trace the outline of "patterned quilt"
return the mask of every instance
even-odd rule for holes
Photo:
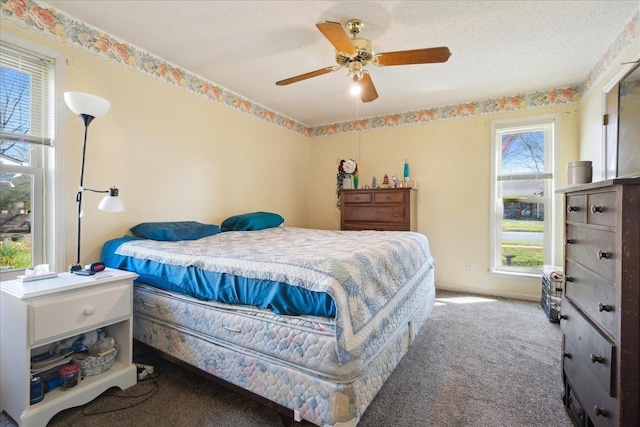
[[[256,279],[271,280],[330,294],[336,304],[336,335],[340,363],[345,363],[376,346],[385,331],[393,331],[404,319],[395,318],[394,314],[403,312],[411,294],[436,264],[430,254],[428,240],[424,235],[412,232],[348,231],[319,230],[288,227],[277,227],[258,231],[225,232],[197,240],[175,242],[146,240],[132,240],[121,245],[115,253],[119,255],[146,259],[166,264],[198,268],[219,273],[225,273]]]

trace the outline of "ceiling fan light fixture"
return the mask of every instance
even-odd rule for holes
[[[355,96],[359,96],[360,95],[362,91],[361,87],[357,81],[355,81],[352,85],[350,89],[350,91],[351,95]]]
[[[362,79],[363,75],[362,63],[357,61],[353,61],[348,64],[348,67],[349,71],[348,76],[353,83],[357,82]]]

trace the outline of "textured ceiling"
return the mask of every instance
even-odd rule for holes
[[[197,1],[51,0],[46,3],[63,12],[253,101],[310,126],[490,98],[581,83],[639,8],[639,1],[231,1]],[[378,100],[363,104],[349,94],[350,83],[345,69],[283,87],[276,87],[275,81],[334,65],[335,50],[314,25],[325,20],[345,23],[354,17],[366,22],[360,36],[372,40],[377,53],[448,45],[453,54],[447,63],[384,67],[367,66],[379,95]]]

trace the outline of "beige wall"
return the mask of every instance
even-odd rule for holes
[[[279,212],[290,226],[307,226],[309,151],[310,141],[306,137],[267,123],[109,63],[81,51],[23,30],[3,21],[3,30],[63,52],[67,55],[66,90],[91,93],[109,99],[112,108],[105,116],[95,119],[89,127],[84,185],[89,188],[104,189],[117,185],[126,204],[126,212],[115,214],[96,209],[102,195],[85,193],[85,215],[82,221],[82,263],[98,261],[103,241],[124,235],[131,226],[143,221],[193,220],[218,224],[229,215],[258,210]],[[65,107],[66,158],[65,177],[66,256],[67,264],[75,260],[76,235],[75,198],[79,180],[83,132],[82,121]]]
[[[563,186],[566,181],[566,162],[578,157],[579,117],[576,104],[562,107],[538,109],[525,112],[437,122],[420,125],[342,135],[314,138],[311,144],[311,168],[309,210],[310,227],[338,229],[340,225],[335,193],[337,161],[343,157],[357,160],[361,185],[370,184],[375,174],[380,184],[384,174],[402,177],[404,160],[408,159],[412,178],[420,182],[417,197],[417,230],[427,236],[436,262],[436,283],[442,287],[467,290],[483,293],[539,298],[540,288],[539,280],[507,278],[489,273],[491,190],[490,176],[491,164],[491,121],[528,116],[559,114],[560,134],[556,151],[556,186]],[[561,246],[556,244],[556,265],[562,265]],[[562,209],[557,209],[557,221],[562,222]],[[467,261],[472,262],[472,271],[465,270]],[[556,202],[562,204],[562,199],[556,196]],[[556,240],[561,241],[562,228]]]
[[[581,119],[580,125],[581,139],[579,160],[591,160],[593,164],[593,180],[597,181],[605,178],[604,172],[603,149],[605,139],[602,125],[603,121],[602,117],[604,113],[604,94],[610,89],[611,85],[619,80],[630,67],[628,62],[640,59],[640,39],[628,46],[624,53],[614,60],[609,70],[601,76],[582,98],[580,103]]]
[[[436,281],[440,286],[483,293],[538,298],[540,290],[540,281],[500,277],[489,273],[490,157],[490,125],[492,120],[557,113],[560,118],[560,135],[556,155],[556,189],[565,185],[567,161],[583,159],[597,160],[601,149],[599,88],[592,89],[580,104],[538,109],[516,113],[437,122],[419,125],[309,139],[119,67],[76,49],[3,22],[3,29],[65,53],[69,59],[66,76],[66,90],[89,92],[109,99],[113,106],[107,115],[94,121],[90,126],[85,186],[101,189],[117,185],[128,209],[122,214],[109,214],[97,210],[100,195],[87,194],[86,216],[83,221],[83,263],[98,260],[104,240],[125,234],[128,228],[142,221],[185,220],[218,223],[231,214],[259,210],[276,211],[285,217],[287,225],[331,229],[339,229],[339,211],[336,207],[335,180],[338,159],[353,158],[358,160],[361,184],[369,184],[374,174],[381,183],[383,175],[402,174],[403,159],[409,159],[412,178],[418,180],[418,230],[429,238],[437,264]],[[75,259],[75,195],[79,175],[82,135],[82,122],[65,108],[66,119],[65,216],[67,220],[66,258],[69,263]],[[558,209],[554,264],[561,265],[562,209]],[[474,264],[471,272],[465,271],[468,260]]]

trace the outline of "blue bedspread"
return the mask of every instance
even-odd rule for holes
[[[120,255],[116,253],[121,244],[133,240],[142,240],[130,237],[123,237],[106,242],[102,251],[102,259],[107,267],[136,272],[139,276],[137,281],[169,291],[183,293],[202,300],[212,300],[229,304],[249,305],[270,310],[277,314],[288,315],[308,315],[328,317],[334,317],[336,313],[335,303],[330,295],[322,292],[315,292],[271,280],[255,279],[204,270],[193,266],[184,266],[165,264],[156,261]]]
[[[226,232],[194,241],[166,242],[132,239],[119,245],[114,254],[122,257],[132,257],[169,266],[164,268],[190,267],[202,271],[282,284],[328,295],[335,301],[336,336],[341,364],[376,346],[380,338],[396,330],[405,320],[406,312],[415,309],[414,295],[433,273],[434,264],[426,237],[420,233],[365,231],[353,232],[305,229],[288,227],[278,227],[259,231],[239,232]],[[182,288],[186,284],[172,282]]]

